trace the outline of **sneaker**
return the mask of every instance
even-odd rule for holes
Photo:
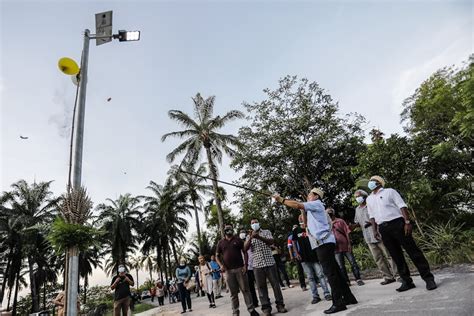
[[[302,291],[307,291],[308,289],[306,287],[302,287]]]
[[[286,290],[286,288],[287,287],[283,286],[282,285],[281,290]]]
[[[326,296],[325,294],[325,300],[327,301],[331,301],[332,299],[332,298],[331,294],[327,294]]]
[[[185,310],[180,313],[183,314],[187,312]]]
[[[210,303],[209,308],[213,308],[213,304],[211,304]]]
[[[271,311],[265,310],[267,311],[263,311],[263,315],[266,316],[272,316]]]
[[[361,286],[365,284],[361,279],[360,279],[356,281],[358,286]]]
[[[435,283],[434,279],[430,279],[432,280],[427,280],[426,283],[426,289],[429,290],[433,290],[437,288],[437,284]]]
[[[277,311],[280,313],[286,313],[288,312],[286,308],[283,306],[277,306]]]
[[[289,288],[293,288],[294,286],[290,284],[291,285],[288,285]]]
[[[389,279],[387,280],[387,279],[385,280],[380,283],[381,285],[385,285],[396,282],[396,279]]]
[[[192,309],[188,309],[189,312],[192,312]]]
[[[402,283],[402,284],[398,289],[397,287],[396,291],[401,292],[402,292],[412,289],[416,287],[414,283]]]
[[[321,298],[320,297],[316,297],[312,299],[311,304],[316,304],[320,302],[321,300]]]
[[[250,314],[250,316],[260,316],[260,314],[255,310],[253,310]]]

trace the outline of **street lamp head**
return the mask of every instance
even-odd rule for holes
[[[131,31],[119,30],[118,37],[118,38],[120,42],[125,41],[136,41],[140,40],[140,31]]]

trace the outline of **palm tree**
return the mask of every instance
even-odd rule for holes
[[[198,247],[199,250],[202,254],[203,248],[203,241],[201,236],[201,232],[198,211],[202,211],[202,200],[200,194],[209,194],[213,187],[205,184],[206,180],[202,177],[206,172],[206,163],[201,163],[195,171],[192,165],[186,165],[186,171],[191,173],[187,173],[179,172],[179,167],[175,165],[171,168],[170,173],[174,178],[182,191],[191,201],[193,206],[196,223]]]
[[[118,265],[127,263],[127,255],[137,249],[137,239],[136,232],[139,227],[139,223],[138,219],[141,214],[140,211],[139,198],[131,196],[131,194],[120,195],[117,200],[106,199],[110,205],[104,204],[98,204],[97,209],[100,213],[100,218],[99,222],[103,231],[105,231],[106,248],[105,253],[111,256],[106,260],[105,271],[109,274],[114,273],[118,270]]]
[[[23,250],[19,252],[23,254],[27,261],[29,269],[29,286],[31,290],[32,304],[32,312],[39,312],[39,290],[44,280],[35,278],[35,272],[41,261],[44,261],[47,254],[41,251],[41,247],[46,241],[46,236],[44,232],[41,228],[44,225],[52,222],[55,216],[55,209],[59,200],[53,197],[50,188],[51,181],[49,182],[34,183],[30,186],[24,179],[12,184],[12,190],[3,194],[2,199],[2,204],[8,204],[14,215],[19,221],[21,227],[20,234],[22,240],[24,240]]]
[[[137,256],[139,255],[132,257],[131,258],[129,261],[129,265],[130,269],[134,269],[136,272],[136,284],[137,292],[139,287],[139,283],[138,274],[139,270],[143,268],[143,263],[142,256]]]
[[[152,281],[153,283],[152,273],[154,270],[156,266],[155,260],[153,256],[151,255],[144,255],[142,258],[142,263],[145,268],[149,273],[151,283]]]
[[[84,279],[84,285],[83,287],[84,291],[83,300],[82,304],[85,305],[87,301],[87,290],[89,285],[88,280],[89,276],[92,275],[93,270],[97,268],[102,268],[101,263],[101,256],[100,245],[96,244],[90,247],[86,250],[79,253],[79,276]]]
[[[217,133],[217,131],[230,121],[244,117],[243,113],[234,109],[221,116],[213,117],[213,113],[215,97],[214,96],[204,99],[199,93],[193,98],[194,106],[194,113],[195,119],[193,119],[187,114],[178,110],[172,110],[168,113],[170,118],[184,126],[185,130],[168,133],[162,136],[162,141],[164,141],[169,137],[187,138],[180,145],[167,155],[167,160],[173,162],[178,155],[184,154],[183,162],[194,164],[201,156],[202,148],[205,151],[210,170],[212,181],[219,222],[219,228],[222,239],[224,236],[223,226],[224,227],[221,203],[218,192],[218,185],[216,180],[218,176],[218,171],[215,162],[222,163],[223,152],[233,158],[235,151],[233,147],[240,145],[237,139],[234,135]]]
[[[143,225],[143,241],[142,252],[147,254],[156,249],[159,272],[163,271],[162,258],[165,258],[167,254],[173,253],[174,258],[177,262],[176,244],[185,241],[185,234],[188,228],[188,223],[182,215],[190,215],[190,206],[186,204],[187,195],[180,191],[179,188],[169,177],[163,187],[152,181],[147,188],[152,191],[153,195],[143,197],[145,201],[144,207],[146,216]],[[170,264],[168,259],[168,269]]]

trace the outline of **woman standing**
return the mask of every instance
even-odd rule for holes
[[[210,303],[209,308],[216,308],[214,295],[213,290],[212,268],[211,268],[209,264],[205,259],[203,255],[198,256],[199,264],[200,264],[199,271],[200,287],[206,292],[208,299]]]
[[[180,313],[186,313],[187,309],[192,312],[191,303],[190,291],[186,288],[186,283],[190,282],[191,276],[191,269],[187,266],[184,258],[180,258],[180,263],[176,270],[175,274],[177,279],[177,283],[181,301],[183,311]]]

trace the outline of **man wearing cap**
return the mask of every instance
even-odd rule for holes
[[[367,192],[363,190],[358,190],[353,194],[359,206],[355,209],[354,223],[356,224],[350,226],[351,229],[360,226],[363,236],[376,263],[378,268],[383,275],[384,279],[381,283],[381,285],[386,285],[395,282],[397,271],[396,265],[382,241],[376,239],[372,227],[367,208],[366,200],[368,196]]]
[[[320,188],[313,188],[307,196],[307,202],[302,203],[294,200],[288,200],[283,198],[278,194],[273,195],[276,201],[286,206],[293,208],[302,210],[307,219],[307,232],[313,249],[316,248],[318,258],[323,268],[323,271],[327,278],[331,287],[333,305],[323,313],[330,314],[345,310],[347,304],[357,304],[357,301],[343,277],[335,258],[334,254],[335,250],[335,238],[332,232],[330,220],[326,214],[325,207],[321,200],[325,194]]]
[[[117,275],[114,276],[111,283],[111,289],[115,290],[114,299],[114,316],[119,316],[122,314],[124,316],[128,315],[128,309],[129,311],[131,293],[129,287],[134,285],[134,281],[132,276],[130,274],[126,273],[126,269],[124,265],[119,265]]]
[[[385,182],[383,178],[379,176],[372,176],[368,184],[369,189],[373,191],[368,197],[366,201],[369,215],[375,237],[382,240],[397,266],[398,272],[402,280],[402,285],[396,290],[402,292],[414,288],[415,286],[410,276],[410,272],[403,254],[402,246],[408,254],[415,265],[426,284],[427,290],[433,290],[437,288],[433,275],[430,270],[429,264],[423,253],[416,244],[412,236],[412,227],[409,216],[407,205],[396,190],[389,188],[384,188]]]

